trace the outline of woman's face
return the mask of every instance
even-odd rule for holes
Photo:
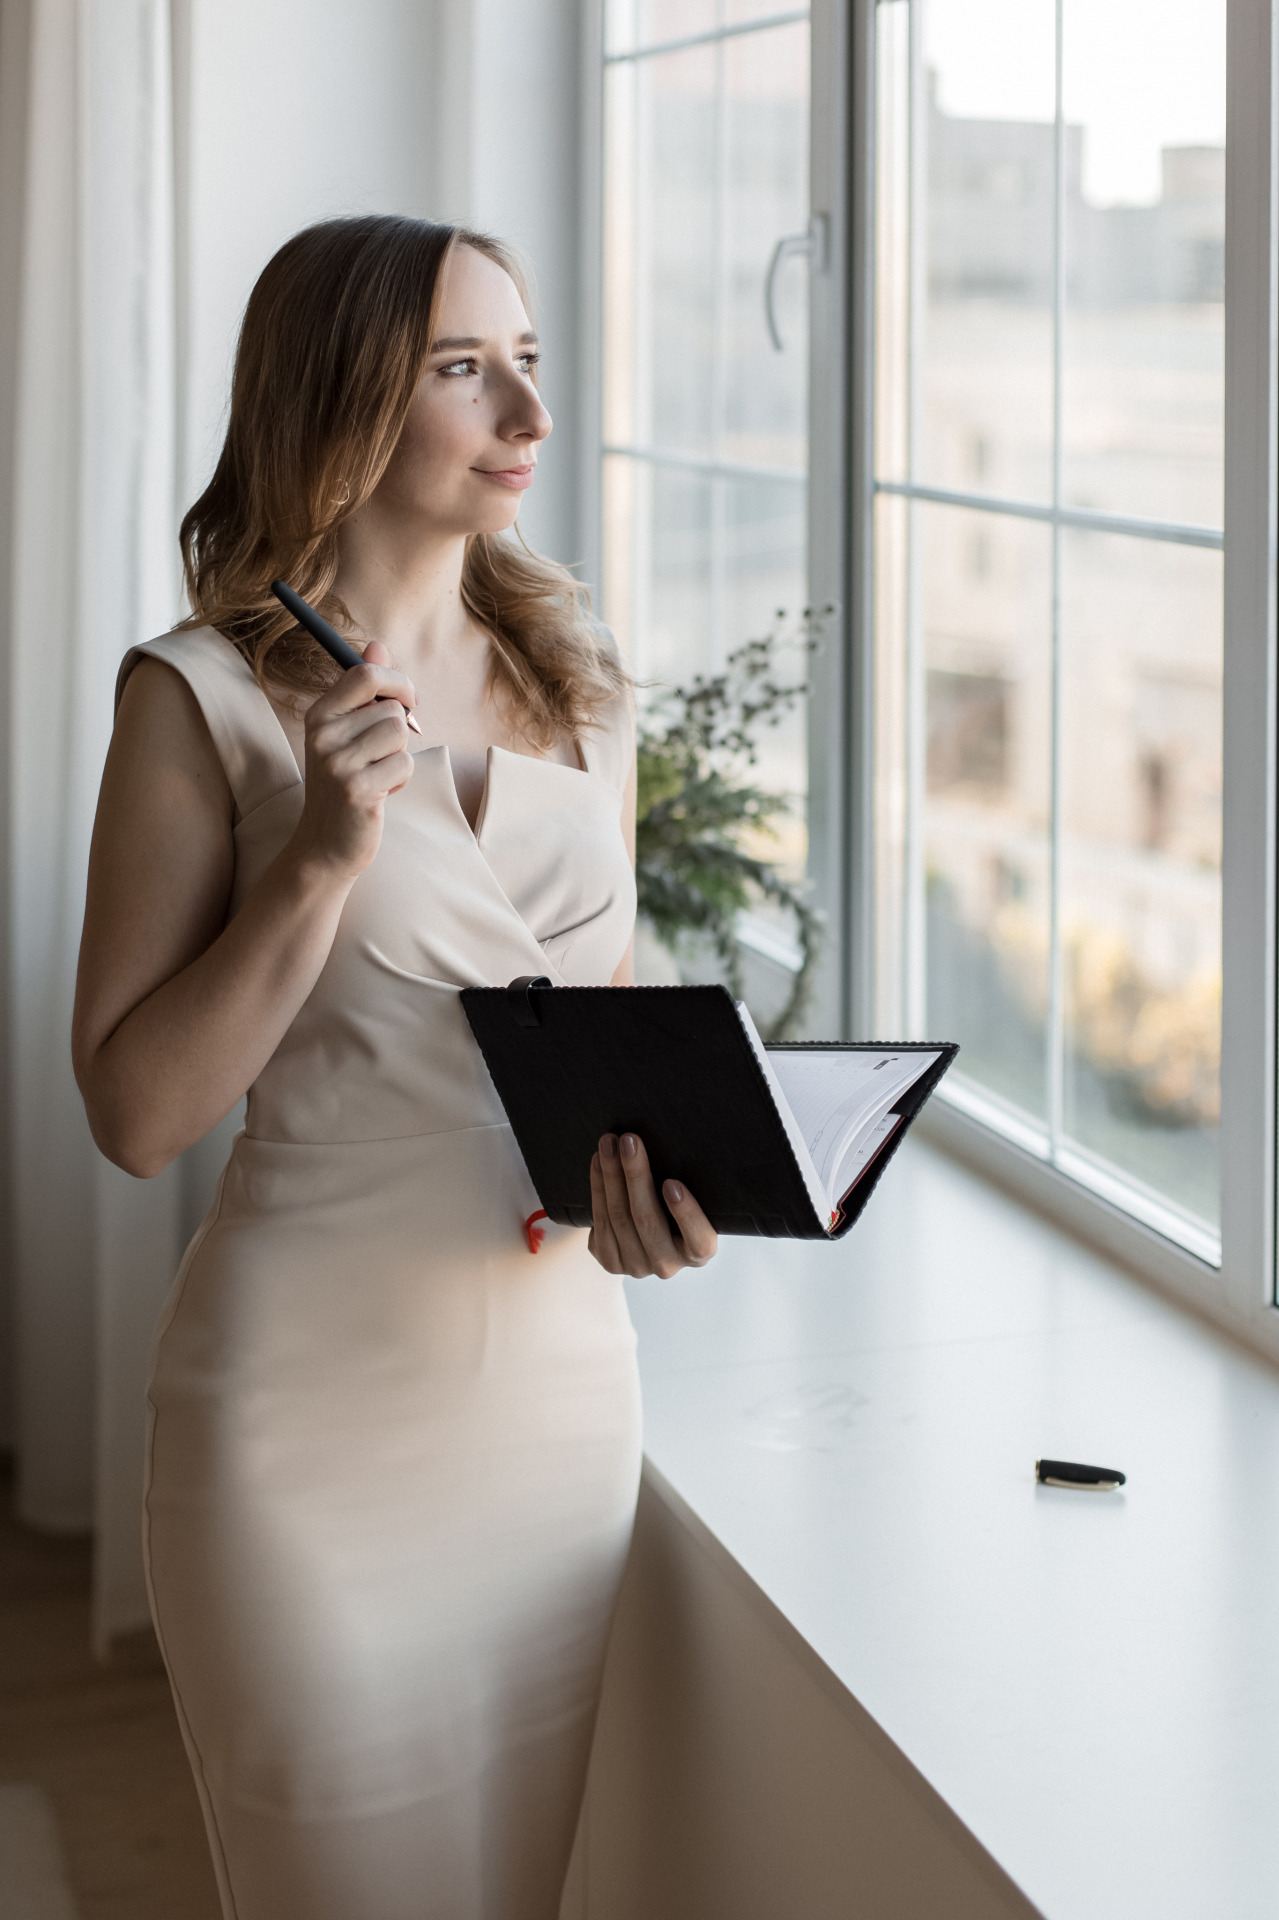
[[[523,494],[533,480],[539,443],[550,433],[552,422],[538,395],[533,377],[537,359],[536,337],[518,291],[506,272],[486,256],[465,245],[456,247],[446,266],[437,319],[437,338],[410,407],[399,442],[373,497],[379,507],[406,515],[440,533],[458,535],[498,532],[514,524]]]

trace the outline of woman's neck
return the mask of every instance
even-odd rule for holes
[[[368,512],[372,501],[340,531],[339,567],[334,590],[349,609],[359,637],[366,641],[376,639],[389,648],[398,666],[411,675],[423,672],[480,635],[462,600],[461,584],[466,538],[452,534],[424,538],[419,526],[404,530],[386,517]]]

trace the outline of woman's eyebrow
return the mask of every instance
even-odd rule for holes
[[[433,353],[447,351],[454,352],[464,350],[472,350],[484,346],[487,342],[479,337],[452,337],[437,340],[429,350]],[[518,337],[517,344],[524,346],[535,346],[537,342],[537,334],[529,330]]]

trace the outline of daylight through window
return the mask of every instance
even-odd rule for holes
[[[603,609],[642,683],[641,698],[720,667],[734,649],[773,630],[793,638],[805,603],[808,442],[809,32],[807,9],[729,0],[611,0],[605,11],[603,290]],[[761,853],[797,877],[804,871],[805,723],[798,707],[782,726],[761,736],[760,783],[795,798]],[[739,926],[741,940],[783,974],[798,963],[790,927],[765,918]]]
[[[877,10],[875,481],[877,984],[881,1025],[962,1042],[954,1096],[980,1117],[1210,1260],[1218,1250],[1221,943],[1223,341],[1225,11],[1221,0],[932,0],[884,0]]]

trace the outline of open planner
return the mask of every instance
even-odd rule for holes
[[[811,1043],[764,1045],[746,1008],[720,986],[610,988],[554,987],[539,979],[520,979],[505,988],[465,988],[460,998],[548,1218],[577,1227],[591,1224],[589,1165],[602,1133],[630,1131],[642,1137],[657,1182],[676,1176],[688,1186],[719,1233],[835,1239],[851,1228],[910,1123],[959,1051],[953,1043]]]

